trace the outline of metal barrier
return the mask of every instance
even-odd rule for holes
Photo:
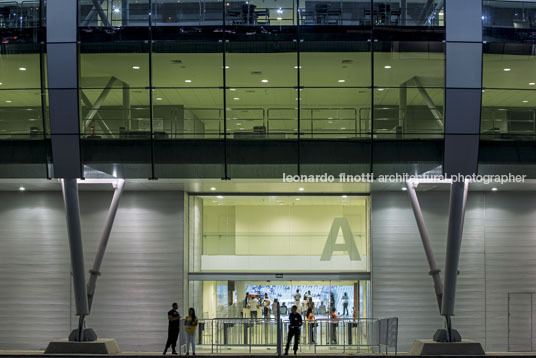
[[[328,319],[304,320],[300,335],[299,352],[317,353],[317,350],[329,350],[344,353],[348,352],[365,353],[388,353],[390,348],[397,352],[398,318],[376,319],[371,318],[359,319],[344,318],[336,321]],[[276,350],[278,346],[284,351],[287,341],[289,326],[288,318],[281,318],[281,334],[279,340],[277,332],[278,327],[276,318],[228,318],[200,319],[195,339],[196,344],[200,350],[214,354],[222,353],[224,349],[229,350],[241,348],[251,353],[252,349],[261,348]],[[186,339],[183,327],[183,322],[181,322],[181,333],[179,337],[180,354],[185,352]]]

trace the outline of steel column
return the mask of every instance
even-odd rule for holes
[[[450,318],[454,313],[454,308],[459,259],[461,247],[463,227],[465,206],[468,185],[463,182],[453,182],[451,186],[447,243],[445,270],[444,295],[442,303],[441,314],[446,316],[448,323]],[[450,332],[450,327],[447,328]]]
[[[90,271],[90,276],[88,280],[87,289],[88,309],[91,310],[92,303],[96,286],[97,279],[100,274],[100,270],[105,252],[119,204],[119,202],[124,186],[125,182],[122,178],[116,185],[112,201],[108,213],[99,245],[92,268]]]
[[[79,341],[82,341],[82,332],[84,317],[89,314],[89,306],[86,292],[85,279],[84,259],[80,220],[78,190],[77,179],[62,179],[62,187],[65,209],[70,251],[74,293],[75,298],[76,314],[80,317],[79,324]]]
[[[443,285],[440,276],[440,270],[437,265],[431,244],[429,234],[428,234],[418,199],[414,186],[415,184],[411,182],[406,182],[407,189],[418,228],[430,270],[429,274],[431,275],[434,283],[434,288],[439,310],[441,312],[443,296]]]

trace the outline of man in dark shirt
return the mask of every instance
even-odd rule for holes
[[[176,346],[180,328],[180,315],[177,310],[178,308],[178,304],[173,302],[172,309],[168,313],[168,323],[169,321],[168,330],[168,336],[165,348],[163,355],[167,354],[167,349],[171,346],[172,350],[172,354],[177,354],[176,350]]]
[[[289,328],[287,342],[285,351],[284,355],[288,355],[288,352],[290,345],[291,340],[294,336],[294,347],[293,345],[294,355],[298,354],[297,353],[299,343],[300,331],[300,327],[302,326],[303,322],[301,315],[297,311],[297,306],[293,305],[291,309],[291,313],[289,315]]]

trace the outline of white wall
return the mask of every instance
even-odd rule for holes
[[[167,335],[167,313],[172,301],[182,302],[183,278],[183,192],[130,192],[126,191],[122,197],[97,286],[92,313],[88,319],[87,326],[94,328],[100,337],[112,337],[117,339],[121,349],[129,351],[160,351]],[[0,193],[0,199],[3,204],[0,210],[0,349],[44,349],[50,340],[67,336],[77,323],[70,295],[70,259],[62,197],[61,192],[27,192],[23,193]],[[86,271],[91,266],[112,195],[111,192],[80,192],[80,204]]]
[[[454,327],[459,330],[463,338],[476,340],[482,343],[487,351],[506,351],[508,335],[507,318],[508,313],[507,302],[509,291],[536,291],[536,193],[524,192],[497,192],[481,193],[469,192],[460,262],[454,322]],[[429,270],[407,194],[401,193],[373,193],[372,198],[372,243],[373,317],[397,316],[400,320],[399,350],[407,351],[415,338],[431,338],[436,329],[443,325],[437,306],[431,278],[428,274]],[[443,270],[445,254],[449,195],[445,192],[418,192],[419,198],[437,260]],[[536,316],[534,311],[532,320],[536,323]]]

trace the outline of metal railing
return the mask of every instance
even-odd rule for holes
[[[341,318],[336,321],[328,319],[305,320],[301,329],[300,336],[299,351],[313,353],[327,348],[331,351],[365,353],[388,353],[390,348],[397,352],[398,318],[379,319],[369,318],[351,319]],[[261,348],[277,350],[278,346],[284,351],[288,336],[289,322],[287,317],[281,317],[281,335],[277,335],[278,325],[277,318],[226,318],[200,319],[195,337],[196,347],[204,352],[216,354],[226,351],[240,350],[251,353],[253,349]],[[178,345],[180,355],[185,352],[186,339],[182,319]]]

